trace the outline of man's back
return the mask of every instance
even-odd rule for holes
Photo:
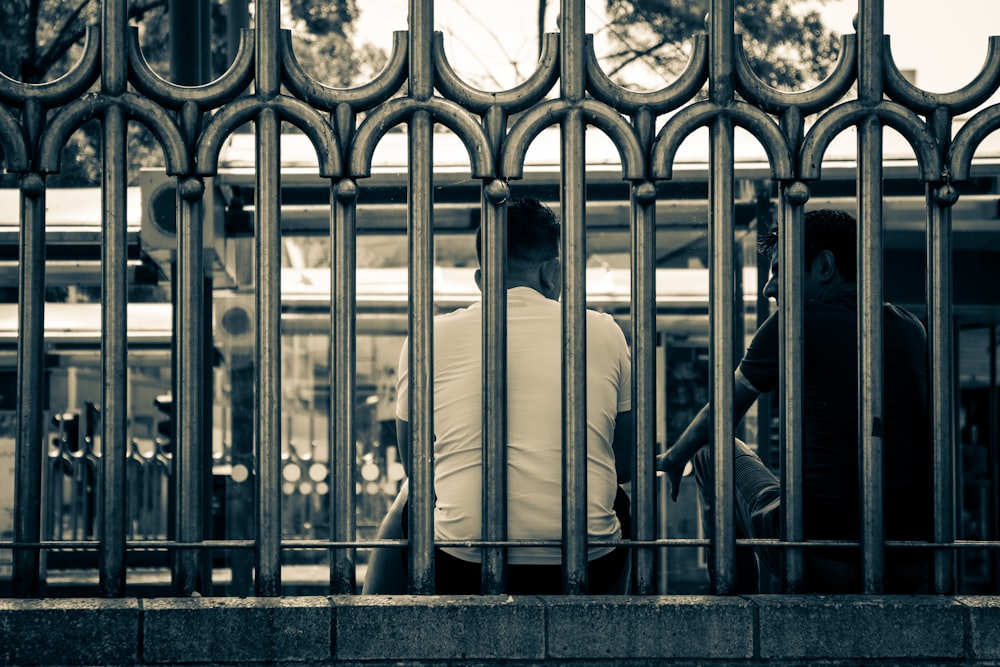
[[[562,415],[562,358],[561,305],[528,287],[517,287],[508,291],[507,343],[508,401],[508,532],[511,539],[561,539]],[[436,499],[435,528],[438,539],[478,539],[481,535],[482,311],[480,303],[435,319],[434,336],[434,466]],[[630,410],[630,365],[623,333],[610,317],[588,311],[588,529],[590,539],[618,539],[621,530],[613,508],[617,485],[612,441],[617,413]],[[560,563],[559,549],[511,550],[510,563]],[[397,412],[404,416],[407,403],[406,377],[400,376]],[[475,549],[446,549],[450,553],[466,560],[480,559]],[[591,551],[592,558],[612,550],[606,547]],[[399,368],[406,370],[405,347]]]
[[[804,390],[804,454],[807,537],[858,539],[860,534],[859,436],[856,293],[852,290],[840,301],[829,304],[813,304],[806,307]],[[931,459],[926,358],[926,336],[923,326],[909,312],[887,304],[883,309],[884,375],[882,432],[885,479],[883,503],[887,538],[925,539],[930,536],[920,529],[928,524]]]

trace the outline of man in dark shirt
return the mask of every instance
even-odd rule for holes
[[[857,295],[856,282],[856,222],[852,216],[840,210],[811,211],[805,215],[805,247],[803,361],[803,511],[806,540],[859,540],[860,534]],[[906,310],[887,303],[884,307],[884,374],[883,493],[886,540],[929,540],[932,535],[932,455],[929,412],[926,331],[918,319]],[[734,466],[736,537],[780,538],[780,483],[748,446],[737,439]],[[734,376],[733,422],[738,424],[758,397],[778,387],[780,343],[777,311],[758,328]],[[709,443],[711,427],[707,405],[666,453],[658,457],[657,468],[666,472],[675,501],[685,464],[691,459],[706,511],[705,521],[711,521],[712,467]],[[805,585],[808,592],[861,592],[862,573],[859,549],[840,548],[805,549]],[[888,550],[886,554],[885,583],[886,592],[915,592],[927,585],[930,570],[927,550]],[[777,234],[772,231],[760,244],[761,253],[771,256],[771,276],[762,293],[778,300]],[[756,564],[738,549],[737,586],[742,591],[756,590]],[[756,556],[774,576],[780,576],[780,554],[774,549],[757,549]]]

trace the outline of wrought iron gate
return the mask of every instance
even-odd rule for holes
[[[636,434],[655,431],[655,183],[671,179],[678,146],[698,128],[709,129],[710,364],[712,404],[731,405],[734,364],[734,131],[743,127],[765,148],[777,190],[783,266],[803,265],[802,216],[832,139],[856,127],[861,286],[863,425],[877,422],[882,410],[882,129],[891,126],[911,144],[926,191],[927,285],[936,457],[935,502],[936,592],[954,590],[955,500],[951,208],[960,197],[981,141],[1000,127],[1000,106],[979,110],[952,136],[952,119],[980,107],[1000,86],[1000,38],[992,38],[987,61],[972,84],[949,94],[926,93],[906,81],[892,61],[880,0],[860,0],[856,35],[844,36],[836,70],[813,90],[789,93],[764,85],[749,66],[734,28],[734,0],[713,0],[706,33],[697,38],[686,71],[664,89],[640,93],[616,86],[599,67],[584,27],[584,0],[561,0],[559,33],[547,35],[537,69],[521,86],[491,93],[471,88],[450,68],[442,35],[434,34],[434,0],[410,0],[408,31],[396,33],[390,60],[376,80],[354,89],[336,89],[312,79],[297,63],[289,32],[279,29],[279,0],[256,0],[254,27],[245,32],[230,70],[210,84],[185,86],[166,81],[148,68],[126,16],[126,0],[106,0],[77,65],[55,82],[31,85],[0,76],[0,135],[5,170],[21,175],[15,537],[13,542],[15,595],[38,595],[41,550],[67,544],[42,540],[43,403],[46,180],[60,169],[60,152],[70,135],[86,121],[99,121],[103,137],[102,396],[99,540],[76,540],[72,545],[98,550],[101,594],[124,595],[128,533],[125,514],[129,445],[127,430],[126,124],[132,120],[147,127],[162,145],[166,172],[177,179],[175,338],[175,540],[143,543],[176,551],[175,588],[181,595],[198,591],[204,555],[212,548],[250,549],[255,554],[257,594],[281,595],[281,551],[298,545],[331,549],[330,591],[353,593],[356,535],[354,484],[330,484],[330,538],[297,545],[282,542],[280,489],[281,395],[280,279],[281,205],[280,125],[293,124],[311,140],[320,176],[328,180],[331,257],[330,435],[332,480],[352,479],[355,387],[356,206],[376,148],[388,131],[405,126],[409,149],[408,217],[410,351],[414,423],[410,513],[413,591],[433,592],[431,463],[431,377],[434,209],[432,148],[437,124],[452,130],[467,148],[472,176],[481,182],[487,387],[505,386],[503,222],[510,181],[522,178],[525,153],[541,131],[560,128],[564,279],[565,381],[571,389],[563,399],[565,458],[564,588],[568,594],[584,590],[586,566],[584,339],[586,189],[585,128],[593,125],[614,141],[631,194],[631,330]],[[205,540],[204,446],[210,401],[203,381],[211,342],[203,324],[206,306],[203,236],[205,179],[216,174],[222,143],[247,122],[255,127],[256,431],[255,540]],[[785,270],[782,279],[786,392],[782,408],[788,553],[786,586],[794,591],[802,579],[801,452],[799,446],[802,348],[794,332],[801,317],[801,285]],[[654,438],[638,436],[633,505],[636,591],[654,593],[654,550],[671,542],[657,538],[654,517]],[[880,436],[863,428],[863,552],[865,593],[880,591],[884,574]],[[503,542],[504,454],[491,449],[485,457],[486,541]],[[735,537],[730,504],[721,502],[711,540],[719,593],[732,589]],[[504,442],[503,394],[498,390],[484,398],[486,442]],[[732,493],[731,450],[723,446],[715,457],[719,498]],[[713,441],[730,442],[735,434],[725,409],[716,409]],[[503,548],[489,545],[484,566],[493,582],[504,565]]]

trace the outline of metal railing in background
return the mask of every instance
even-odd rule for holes
[[[862,424],[875,423],[881,416],[882,129],[890,126],[906,138],[917,157],[920,181],[926,185],[927,287],[936,452],[935,593],[954,591],[955,546],[953,331],[949,234],[952,212],[982,139],[1000,127],[1000,108],[992,105],[971,116],[956,136],[950,136],[951,120],[980,106],[1000,85],[1000,39],[992,38],[987,62],[973,82],[952,94],[931,94],[907,83],[895,66],[883,26],[882,0],[860,0],[856,35],[843,36],[836,70],[813,90],[790,93],[772,89],[754,75],[734,30],[734,0],[712,0],[706,34],[695,39],[688,67],[673,84],[651,93],[622,89],[601,72],[584,26],[584,0],[561,0],[559,34],[547,35],[536,71],[516,89],[486,93],[469,87],[448,65],[445,39],[434,33],[434,1],[410,0],[408,31],[397,33],[388,64],[374,81],[354,89],[334,89],[310,78],[297,63],[289,32],[279,29],[279,0],[258,0],[231,68],[214,82],[180,86],[151,71],[127,22],[126,0],[104,0],[100,27],[92,29],[77,65],[57,81],[32,86],[0,77],[0,137],[6,171],[21,174],[16,500],[13,585],[15,596],[38,596],[42,529],[43,406],[46,178],[60,170],[60,152],[70,135],[86,121],[99,121],[103,135],[102,376],[98,528],[101,595],[125,595],[125,553],[130,548],[126,496],[136,458],[128,439],[126,394],[126,123],[142,123],[162,144],[166,172],[177,179],[177,222],[174,390],[177,398],[173,514],[176,592],[185,595],[201,590],[204,553],[211,547],[253,548],[257,595],[281,595],[282,530],[281,297],[281,123],[294,125],[309,138],[317,154],[319,176],[329,181],[331,262],[330,434],[329,540],[310,540],[309,547],[330,548],[330,592],[354,592],[355,485],[338,482],[354,475],[356,210],[375,150],[385,133],[405,125],[409,140],[408,225],[413,456],[410,484],[410,588],[417,593],[433,593],[432,350],[435,125],[447,126],[468,150],[471,176],[481,181],[485,284],[484,365],[489,387],[505,386],[502,232],[509,181],[522,178],[526,150],[545,128],[560,127],[566,393],[562,405],[564,441],[564,592],[586,590],[584,349],[586,191],[585,128],[592,125],[614,141],[631,194],[631,332],[637,441],[633,501],[636,592],[655,593],[653,549],[681,543],[657,537],[654,512],[655,385],[653,287],[656,182],[671,179],[678,148],[696,129],[709,129],[710,379],[714,443],[729,443],[735,433],[728,415],[734,363],[734,131],[742,127],[763,145],[780,196],[777,211],[783,265],[802,267],[801,217],[828,146],[840,133],[857,128],[857,191],[861,226]],[[212,543],[204,535],[207,402],[203,217],[204,179],[217,173],[222,144],[248,122],[256,131],[255,236],[255,538]],[[880,592],[884,575],[880,436],[866,427],[863,440],[864,592]],[[733,591],[735,545],[731,448],[723,446],[715,458],[717,522],[710,537],[717,594]],[[795,390],[785,392],[781,413],[787,541],[802,549],[801,403]],[[502,586],[504,525],[503,452],[490,450],[484,458],[488,589]],[[801,287],[787,269],[782,282],[785,386],[796,387],[803,354],[795,332],[801,317]],[[484,395],[485,442],[504,442],[503,389]],[[795,591],[802,581],[801,549],[790,550],[785,587]]]

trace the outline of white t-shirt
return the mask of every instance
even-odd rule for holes
[[[508,538],[513,539],[560,539],[562,535],[562,365],[561,304],[526,286],[508,289],[507,365],[508,381]],[[477,304],[435,318],[433,374],[434,402],[434,432],[435,538],[441,540],[481,540],[482,330],[482,303]],[[622,532],[613,508],[617,482],[612,442],[617,413],[631,410],[631,372],[629,350],[622,331],[611,316],[587,310],[588,532],[590,540],[618,539]],[[511,564],[561,563],[559,548],[513,548],[507,553]],[[408,345],[402,345],[397,383],[396,417],[408,422]],[[448,547],[445,551],[464,560],[480,562],[479,549]],[[594,547],[589,553],[590,560],[607,554],[612,547]]]

